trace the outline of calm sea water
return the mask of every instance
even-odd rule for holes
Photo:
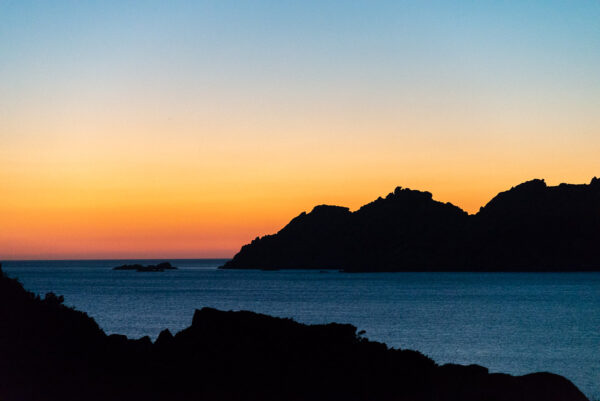
[[[18,277],[28,290],[41,294],[51,291],[65,296],[65,303],[90,314],[107,333],[122,333],[134,338],[146,335],[155,338],[162,329],[168,328],[175,332],[190,325],[194,309],[209,306],[225,310],[250,310],[309,323],[345,322],[365,330],[368,338],[386,343],[391,346],[419,350],[440,363],[480,364],[494,371],[521,374],[537,371],[549,371],[566,376],[592,399],[600,401],[600,273],[531,274],[527,273],[404,273],[346,274],[337,272],[301,271],[260,271],[216,270],[222,260],[185,260],[171,261],[181,269],[159,273],[143,273],[110,270],[115,266],[129,261],[49,261],[3,262],[3,269],[12,277]],[[140,261],[145,264],[158,261]]]

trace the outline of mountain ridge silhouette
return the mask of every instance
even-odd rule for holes
[[[541,179],[530,180],[499,193],[475,214],[469,214],[455,205],[434,200],[431,193],[398,187],[384,198],[380,197],[354,211],[342,206],[318,205],[309,213],[302,212],[277,233],[258,237],[249,244],[243,246],[233,259],[225,263],[221,268],[292,269],[338,269],[350,272],[383,271],[600,271],[600,251],[597,246],[600,241],[600,179],[594,177],[589,184],[564,184],[549,186]]]

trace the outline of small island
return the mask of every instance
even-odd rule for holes
[[[173,266],[168,262],[164,262],[154,265],[149,265],[145,266],[140,264],[126,264],[119,266],[113,268],[113,270],[134,270],[138,272],[162,272],[166,270],[174,270],[178,267]]]

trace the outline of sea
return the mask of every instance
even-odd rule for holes
[[[246,310],[294,319],[303,323],[351,323],[364,332],[367,338],[385,343],[391,347],[417,350],[440,363],[477,364],[487,367],[493,372],[503,372],[517,375],[540,371],[549,371],[567,377],[592,400],[600,400],[600,273],[345,273],[328,270],[288,270],[274,271],[217,269],[225,259],[171,260],[178,270],[156,272],[114,271],[113,267],[127,263],[153,264],[164,260],[9,261],[3,262],[2,268],[11,277],[18,278],[28,290],[41,295],[50,292],[65,296],[65,304],[89,313],[107,333],[124,334],[131,338],[149,336],[154,340],[165,327],[176,332],[190,325],[195,308],[210,307],[225,310]]]

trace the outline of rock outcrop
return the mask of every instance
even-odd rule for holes
[[[43,298],[26,291],[16,280],[7,277],[0,271],[0,399],[4,401],[44,400],[48,401],[143,400],[330,400],[511,401],[587,401],[586,397],[567,379],[550,373],[538,373],[522,376],[491,374],[482,366],[439,365],[417,351],[390,349],[384,344],[370,341],[357,334],[355,327],[347,324],[305,325],[293,321],[249,312],[224,312],[207,308],[195,311],[191,326],[173,335],[165,329],[154,343],[147,337],[135,340],[119,335],[107,336],[88,315],[63,305],[61,297],[49,293]]]
[[[154,265],[129,264],[118,266],[113,268],[113,270],[133,270],[139,272],[162,272],[166,270],[176,270],[178,267],[173,266],[168,262],[164,262]]]

